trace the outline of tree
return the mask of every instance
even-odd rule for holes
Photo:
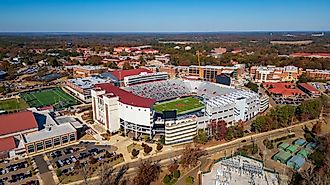
[[[97,159],[92,156],[90,156],[89,159],[90,164],[96,164],[97,163]]]
[[[132,156],[135,157],[139,154],[139,150],[137,150],[134,148],[131,153],[132,153]]]
[[[159,151],[162,150],[163,146],[161,143],[158,143],[157,146],[157,148],[155,148]]]
[[[157,162],[152,162],[149,160],[145,160],[147,161],[142,161],[138,167],[138,171],[136,176],[134,177],[133,182],[134,184],[145,185],[150,185],[153,181],[157,180],[161,171],[161,167],[159,163]]]
[[[179,168],[179,165],[176,160],[173,160],[167,167],[168,171],[172,174],[173,172]]]
[[[109,164],[103,163],[102,163],[98,171],[98,175],[100,178],[100,185],[110,185],[108,184],[114,185],[118,185],[122,182],[126,180],[122,178],[128,169],[128,167],[127,165],[123,165],[118,171],[119,172],[115,172],[113,168]]]
[[[317,122],[314,126],[313,124],[312,132],[317,135],[319,135],[320,134],[322,129],[321,130],[322,123],[321,122]]]
[[[56,169],[56,174],[59,178],[62,174],[62,173],[61,169],[57,168],[59,169]]]
[[[173,177],[177,179],[179,178],[181,174],[180,175],[180,170],[175,170],[173,173]]]
[[[204,144],[208,141],[208,137],[206,132],[202,129],[199,129],[196,136],[195,135],[195,139],[194,139],[196,143],[203,144]]]
[[[254,83],[249,81],[246,85],[246,87],[247,87],[253,91],[257,93],[258,93],[259,86],[258,85]]]
[[[123,70],[127,70],[134,69],[128,62],[125,62],[123,65]]]
[[[186,184],[193,184],[194,182],[194,178],[192,176],[188,176],[188,178],[187,176],[185,180]]]
[[[198,147],[194,147],[189,145],[190,146],[186,146],[186,147],[182,153],[180,160],[181,160],[181,163],[184,168],[188,168],[196,166],[198,161],[202,155],[203,156],[205,153],[206,152]]]
[[[77,160],[74,165],[74,169],[76,170],[80,170],[81,166],[81,164],[79,160]]]
[[[90,57],[89,57],[86,62],[91,65],[100,65],[102,62],[102,57],[95,55]]]
[[[210,129],[210,135],[212,135],[216,140],[220,140],[225,139],[226,134],[228,129],[227,128],[227,123],[225,121],[221,120],[222,121],[214,121],[210,124],[208,125]]]
[[[170,182],[171,181],[171,177],[169,175],[165,175],[163,179],[163,183],[166,184]]]

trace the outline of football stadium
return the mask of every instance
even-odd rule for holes
[[[92,96],[93,118],[95,122],[102,125],[111,132],[116,132],[122,129],[127,136],[131,136],[137,138],[144,134],[153,137],[158,135],[165,136],[165,144],[173,144],[193,141],[198,129],[207,129],[210,122],[224,120],[228,126],[234,125],[240,121],[246,121],[256,116],[264,108],[260,106],[260,98],[258,94],[249,90],[237,89],[232,87],[210,82],[175,79],[169,79],[167,80],[145,82],[126,87],[118,87],[109,83],[97,84],[91,92]]]
[[[62,109],[79,103],[75,98],[67,94],[60,88],[48,88],[50,89],[45,89],[33,91],[25,92],[20,95],[20,96],[30,107],[34,107],[39,108],[47,106],[52,106],[56,109]]]

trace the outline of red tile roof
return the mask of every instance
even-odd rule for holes
[[[262,86],[266,87],[268,92],[274,94],[279,94],[283,96],[291,96],[302,95],[305,93],[298,89],[297,89],[293,83],[277,82],[266,82],[262,84],[264,85]],[[268,89],[271,85],[273,88]]]
[[[330,57],[330,53],[293,53],[289,56],[296,57]]]
[[[137,69],[127,70],[118,70],[111,72],[113,76],[114,75],[118,80],[123,80],[125,76],[126,77],[129,76],[138,75],[143,72],[151,73],[153,72],[147,69],[141,68]]]
[[[0,152],[8,151],[13,149],[16,148],[16,145],[14,137],[9,137],[7,138],[1,138],[0,141],[1,145],[0,143]]]
[[[0,136],[14,133],[32,129],[38,128],[38,125],[33,113],[34,112],[28,111],[25,111],[21,112],[8,114],[0,115]]]
[[[112,93],[120,98],[119,99],[120,102],[125,104],[139,107],[150,108],[156,101],[153,99],[141,97],[129,92],[124,90],[109,83],[105,83],[101,84],[96,84],[95,86],[100,88],[104,90],[108,93]]]
[[[305,83],[302,83],[298,85],[300,85],[300,86],[307,90],[311,92],[311,93],[318,94],[320,93],[315,87],[309,84]]]

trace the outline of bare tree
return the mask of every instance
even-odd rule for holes
[[[133,180],[133,184],[144,185],[150,185],[153,181],[157,180],[159,176],[161,171],[161,167],[158,161],[154,162],[149,161],[151,160],[145,160],[147,161],[142,161],[139,166],[138,169],[137,175],[135,176]]]
[[[123,184],[125,180],[123,177],[127,170],[128,170],[128,166],[126,165],[121,166],[118,170],[113,169],[112,166],[108,165],[109,164],[102,163],[98,172],[98,176],[100,177],[100,185],[107,185],[111,184],[112,185],[116,185]]]
[[[188,168],[196,166],[198,161],[200,158],[202,156],[206,154],[206,152],[198,147],[192,146],[193,145],[188,145],[184,150],[181,157],[181,163],[184,168]]]

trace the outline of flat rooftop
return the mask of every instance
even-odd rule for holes
[[[96,76],[92,76],[94,77],[78,78],[74,79],[70,79],[69,82],[83,89],[89,89],[93,88],[95,84],[104,83],[105,83],[108,81],[106,80]]]

